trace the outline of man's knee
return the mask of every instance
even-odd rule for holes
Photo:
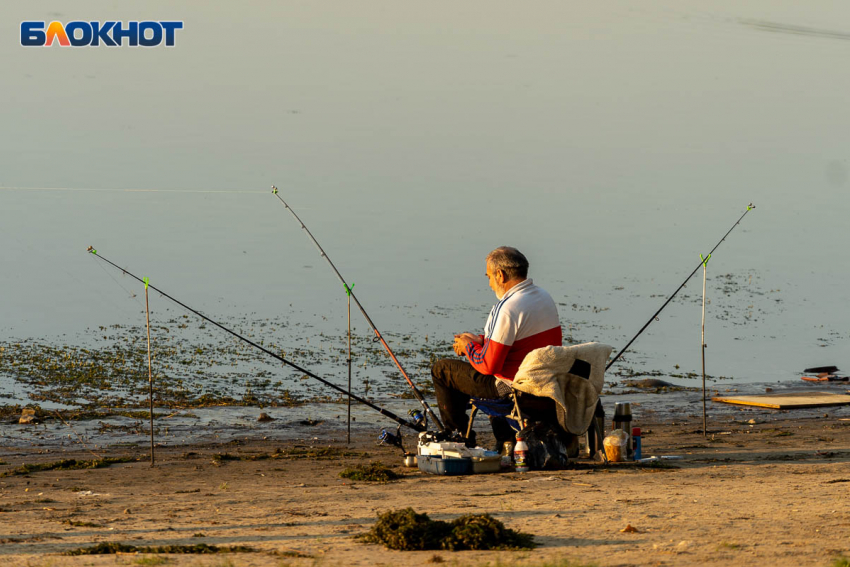
[[[446,383],[446,379],[451,366],[451,359],[441,359],[432,364],[431,370],[432,380],[435,382]]]

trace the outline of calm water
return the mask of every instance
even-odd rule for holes
[[[849,264],[843,257],[848,235],[850,120],[847,109],[850,8],[845,2],[679,2],[537,3],[535,7],[479,2],[421,4],[264,2],[250,4],[147,2],[144,10],[105,2],[45,3],[0,6],[0,239],[0,343],[30,338],[67,344],[97,341],[90,329],[114,324],[142,325],[141,288],[116,272],[105,273],[85,251],[88,245],[205,313],[226,319],[279,318],[340,337],[345,327],[345,296],[336,278],[268,188],[275,183],[323,245],[383,331],[436,338],[481,327],[495,299],[485,283],[483,257],[496,245],[513,244],[530,256],[533,278],[559,301],[562,322],[576,340],[599,340],[621,348],[753,201],[756,205],[708,264],[707,371],[736,383],[795,382],[805,366],[832,364],[850,368],[850,330],[847,323]],[[18,46],[18,23],[26,19],[145,19],[184,19],[175,49],[26,49]],[[700,372],[701,279],[696,278],[639,340],[623,364],[638,371]],[[0,400],[25,401],[28,393],[9,376],[0,377]],[[159,296],[152,298],[155,319],[175,316]],[[358,333],[367,330],[357,314]]]

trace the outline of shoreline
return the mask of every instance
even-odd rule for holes
[[[345,437],[347,407],[344,402],[330,401],[280,406],[234,405],[214,405],[196,408],[155,408],[155,430],[157,446],[169,447],[195,443],[212,443],[248,437],[290,441],[316,438],[336,442]],[[110,447],[149,446],[150,432],[147,411],[140,409],[102,408],[97,411],[80,410],[86,419],[73,419],[74,411],[62,410],[59,414],[47,406],[37,411],[40,423],[21,426],[16,422],[21,410],[11,411],[12,406],[0,406],[5,435],[4,444],[11,447],[39,447],[54,451],[72,450],[83,439],[86,445],[103,450]],[[709,431],[715,421],[718,427],[730,418],[744,420],[759,415],[764,420],[780,420],[794,417],[804,419],[827,414],[840,417],[850,417],[850,406],[779,410],[740,406],[710,401],[714,395],[804,392],[850,393],[848,383],[786,382],[770,384],[712,384],[708,391]],[[636,427],[651,422],[675,424],[684,420],[702,418],[702,394],[700,388],[639,389],[619,384],[608,384],[601,399],[606,408],[606,428],[609,428],[615,402],[631,402]],[[352,402],[352,435],[377,438],[382,428],[394,429],[397,424],[363,405]],[[376,397],[373,402],[405,417],[408,410],[420,407],[414,399]],[[486,417],[477,416],[476,429],[487,428]],[[266,421],[257,421],[263,412],[272,419]],[[402,428],[407,438],[413,433]],[[428,400],[435,408],[437,402]]]

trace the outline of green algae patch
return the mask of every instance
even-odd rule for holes
[[[156,408],[179,410],[223,406],[294,407],[309,403],[346,403],[347,396],[331,395],[321,386],[296,373],[281,376],[278,362],[250,346],[235,340],[223,340],[204,323],[183,314],[151,325]],[[77,406],[92,418],[91,408],[146,409],[149,389],[146,327],[142,324],[90,327],[73,337],[50,340],[27,338],[0,341],[0,376],[11,379],[27,393],[23,403],[52,403]],[[345,335],[316,333],[312,324],[288,321],[286,317],[259,320],[246,316],[238,316],[222,321],[229,327],[276,353],[301,365],[323,372],[337,367],[348,358]],[[371,380],[372,373],[395,369],[383,348],[368,337],[354,335],[352,339],[358,366],[355,372],[364,372],[365,397],[383,394],[398,396],[400,384],[396,378]],[[428,369],[436,360],[451,355],[451,342],[427,340],[422,344],[409,335],[388,333],[384,336],[394,347],[396,356],[414,366]],[[431,391],[430,381],[424,379],[418,386],[427,393]],[[5,416],[10,420],[21,413],[10,407]]]
[[[149,410],[134,410],[119,408],[93,408],[85,407],[69,410],[46,410],[36,404],[30,404],[26,406],[16,405],[0,405],[0,421],[17,423],[18,418],[22,415],[23,409],[32,409],[36,418],[39,422],[48,420],[73,421],[85,421],[98,420],[117,417],[124,417],[139,420],[148,420],[150,416]],[[154,412],[154,419],[170,417],[173,413]],[[179,415],[184,418],[189,417],[198,417],[190,413],[183,412]]]
[[[287,459],[300,459],[329,460],[344,457],[369,457],[368,453],[349,451],[339,449],[331,447],[296,447],[289,449],[277,449],[272,453],[248,453],[244,454],[218,453],[212,456],[213,463],[219,465],[228,461],[253,461]]]
[[[104,527],[104,525],[91,522],[83,521],[76,521],[68,519],[63,521],[63,523],[74,527],[85,527],[100,528]]]
[[[14,405],[0,405],[0,419],[4,422],[8,422],[14,419],[15,423],[20,416],[21,416],[22,412],[22,406],[18,404]],[[39,414],[38,409],[36,409],[36,417]]]
[[[213,454],[212,459],[214,463],[219,464],[226,461],[255,461],[279,458],[274,454],[270,454],[266,453],[262,454],[255,454],[235,455],[228,453]]]
[[[347,468],[338,474],[342,478],[358,481],[375,482],[384,483],[401,478],[401,476],[381,463],[379,460],[365,465],[359,465]]]
[[[25,475],[37,472],[57,470],[68,470],[91,469],[104,468],[114,464],[132,462],[136,462],[138,459],[134,457],[107,457],[99,459],[87,460],[66,459],[58,461],[47,463],[25,464],[17,468],[0,473],[0,477],[5,477],[19,475]]]
[[[281,450],[275,453],[279,458],[292,459],[304,459],[325,460],[336,459],[342,457],[369,457],[368,453],[344,450],[331,447],[297,447]]]
[[[177,554],[204,554],[227,553],[246,553],[255,552],[255,549],[247,546],[218,546],[201,543],[193,545],[144,546],[137,546],[113,542],[108,543],[104,542],[91,547],[79,548],[65,552],[64,555],[74,556],[83,555],[101,555],[123,553]]]
[[[530,549],[536,547],[533,535],[513,530],[504,526],[502,522],[487,514],[469,514],[460,517],[451,522],[432,520],[425,514],[416,513],[411,507],[401,510],[391,510],[378,515],[378,520],[368,533],[356,537],[364,542],[381,544],[390,549],[407,551],[434,550],[440,549],[453,551],[468,550],[503,550]]]

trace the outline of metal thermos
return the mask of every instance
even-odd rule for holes
[[[615,410],[612,425],[613,430],[619,429],[623,430],[629,437],[626,444],[627,450],[626,458],[630,460],[633,459],[633,451],[630,437],[632,416],[631,413],[630,403],[626,402],[619,402],[615,404]]]

